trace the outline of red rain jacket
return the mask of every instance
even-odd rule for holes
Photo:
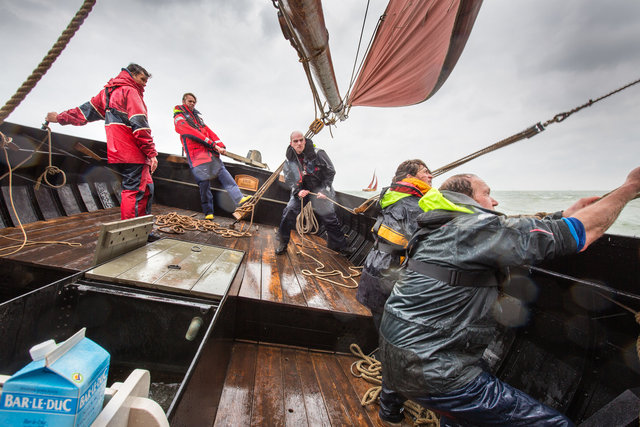
[[[127,70],[123,68],[118,76],[110,80],[102,91],[88,102],[78,107],[58,114],[58,122],[62,125],[70,124],[78,126],[97,120],[105,120],[105,125],[109,163],[125,163],[150,164],[150,158],[156,157],[157,153],[147,118],[147,109],[143,99],[144,88],[135,82]],[[105,111],[107,94],[109,98],[109,110]]]
[[[178,105],[174,107],[174,123],[176,132],[179,134],[188,160],[191,167],[212,161],[212,156],[220,157],[218,153],[213,147],[219,147],[226,148],[219,138],[204,122],[200,116],[199,111],[195,109],[191,110],[185,105]]]

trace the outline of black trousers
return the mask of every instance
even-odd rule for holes
[[[320,199],[313,195],[309,195],[304,198],[305,203],[311,202],[313,207],[314,212],[325,227],[328,235],[327,248],[338,251],[346,247],[347,243],[341,228],[341,224],[336,214],[332,203],[328,200]],[[301,211],[301,203],[300,198],[292,196],[284,210],[279,227],[279,236],[280,242],[288,243],[290,239],[290,232],[295,229],[297,216]]]

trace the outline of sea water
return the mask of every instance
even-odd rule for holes
[[[498,201],[497,210],[508,215],[519,214],[531,214],[539,212],[546,212],[550,213],[568,208],[575,202],[583,197],[605,195],[604,191],[492,191],[491,196]],[[640,198],[630,202],[623,210],[616,221],[606,233],[620,235],[640,237]],[[372,197],[375,193],[371,192],[353,191],[345,191],[346,193],[366,198]]]

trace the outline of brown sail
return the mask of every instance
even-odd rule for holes
[[[387,7],[384,20],[378,29],[375,39],[352,91],[349,103],[354,106],[369,106],[386,107],[412,105],[422,102],[432,96],[443,84],[453,69],[466,43],[482,3],[482,0],[465,0],[443,1],[434,0],[409,2],[405,0],[391,0]]]

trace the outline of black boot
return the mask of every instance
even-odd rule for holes
[[[280,242],[278,246],[275,251],[276,256],[277,255],[280,255],[286,253],[288,244],[288,242]]]

